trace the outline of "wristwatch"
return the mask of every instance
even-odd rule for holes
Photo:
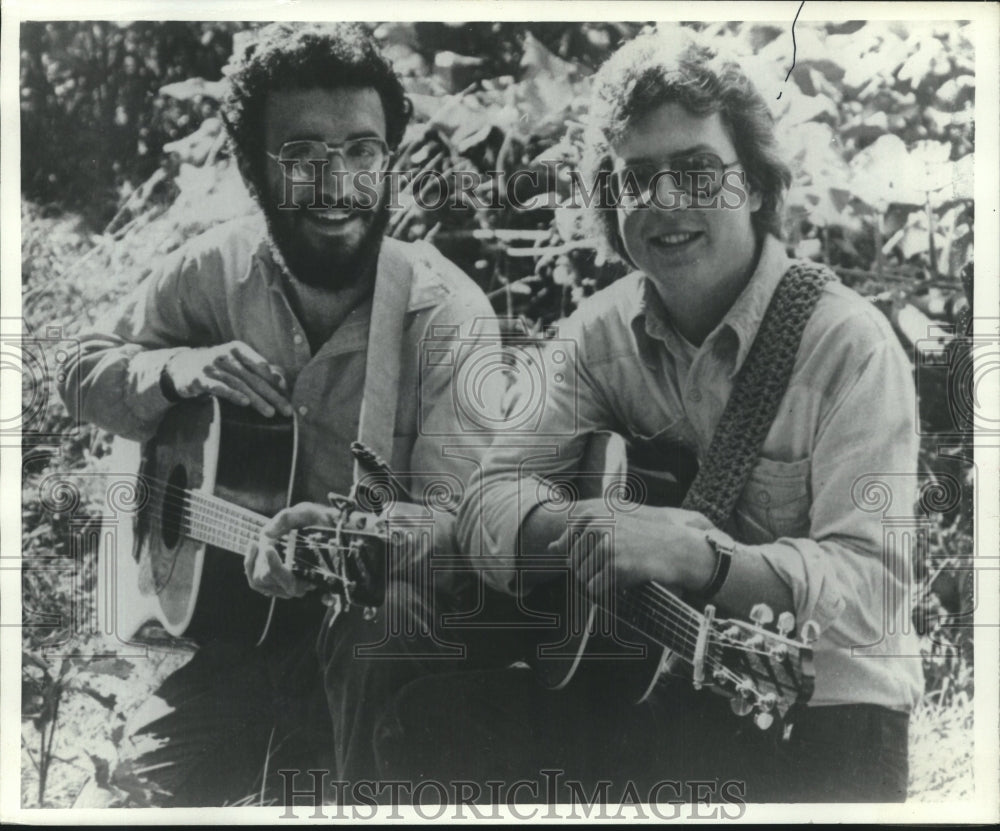
[[[698,593],[703,600],[709,600],[715,596],[723,585],[728,575],[736,546],[735,542],[726,536],[713,529],[706,532],[705,537],[716,556],[715,568],[711,577],[703,589]]]

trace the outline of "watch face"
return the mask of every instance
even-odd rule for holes
[[[710,531],[706,533],[706,539],[717,553],[722,553],[732,555],[735,550],[735,541],[731,541],[721,537],[717,532]]]

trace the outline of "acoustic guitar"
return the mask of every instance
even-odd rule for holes
[[[167,412],[153,437],[142,445],[117,439],[113,452],[113,470],[135,472],[135,512],[112,548],[106,545],[101,552],[103,574],[114,574],[115,584],[108,630],[129,642],[147,621],[158,619],[169,634],[201,642],[210,638],[257,645],[273,634],[316,631],[325,610],[319,596],[334,593],[349,605],[378,606],[383,600],[387,536],[385,520],[342,499],[336,527],[301,529],[279,541],[278,551],[295,573],[324,589],[297,600],[271,599],[249,588],[244,570],[244,557],[269,518],[293,501],[297,451],[297,431],[295,419],[265,418],[249,408],[237,407],[207,396],[179,403]]]
[[[755,714],[756,725],[767,730],[776,715],[785,716],[792,706],[806,704],[813,690],[812,652],[808,645],[819,633],[813,622],[802,626],[802,641],[791,638],[796,620],[786,611],[775,620],[772,610],[760,603],[751,610],[751,621],[718,618],[711,604],[699,610],[656,581],[632,589],[612,591],[600,604],[583,595],[564,566],[554,568],[546,580],[523,599],[525,610],[537,620],[546,617],[558,623],[543,640],[539,638],[528,660],[546,687],[561,689],[582,674],[610,679],[617,689],[635,701],[644,701],[660,683],[672,677],[687,677],[699,690],[703,687],[728,697],[737,715]],[[608,535],[603,544],[613,544],[613,522],[627,522],[629,504],[677,505],[692,476],[691,460],[673,459],[680,476],[649,467],[650,452],[632,453],[621,435],[604,431],[591,437],[581,471],[554,486],[568,488],[574,499],[603,498],[609,507]],[[595,533],[591,522],[587,533]]]

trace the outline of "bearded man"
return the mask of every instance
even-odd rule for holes
[[[213,229],[165,257],[127,299],[119,313],[82,338],[80,358],[68,371],[60,391],[75,415],[127,439],[148,440],[171,407],[206,394],[269,417],[295,418],[298,432],[298,463],[292,490],[294,502],[325,503],[330,492],[349,494],[352,484],[351,443],[357,438],[367,382],[385,367],[372,365],[373,346],[399,355],[394,426],[390,423],[390,466],[404,473],[409,492],[419,496],[432,475],[465,482],[472,471],[470,459],[443,454],[442,443],[461,443],[450,367],[421,361],[421,344],[429,337],[439,347],[497,333],[491,307],[478,286],[432,247],[384,238],[389,213],[384,173],[404,134],[411,108],[398,78],[367,30],[357,24],[275,24],[261,28],[231,64],[222,112],[242,176],[256,200],[258,213]],[[209,639],[186,665],[169,677],[144,708],[124,744],[131,749],[130,768],[158,805],[170,806],[220,805],[260,794],[265,769],[272,787],[277,769],[329,768],[324,758],[332,747],[330,719],[315,655],[316,631],[288,631],[253,649]],[[251,587],[278,599],[301,595],[307,586],[269,550],[252,550],[245,563]],[[399,329],[371,334],[384,302],[401,307]],[[446,543],[450,513],[441,511],[438,540]],[[379,400],[365,402],[370,412],[382,406]]]

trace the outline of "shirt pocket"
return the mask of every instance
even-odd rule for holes
[[[810,529],[810,498],[809,487],[811,464],[809,458],[793,462],[781,462],[765,458],[760,458],[751,475],[735,513],[738,536],[746,542],[754,544],[772,541],[780,537],[807,537]]]

